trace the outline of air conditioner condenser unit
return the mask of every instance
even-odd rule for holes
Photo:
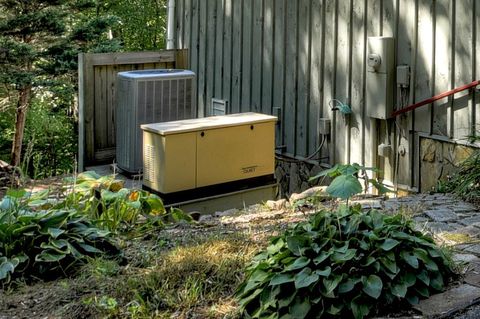
[[[115,116],[116,128],[116,159],[118,167],[122,170],[133,174],[138,173],[143,169],[142,158],[142,141],[143,137],[140,125],[145,124],[195,118],[197,114],[195,99],[196,95],[195,75],[192,71],[181,70],[154,69],[123,72],[118,73],[117,77],[116,112]]]

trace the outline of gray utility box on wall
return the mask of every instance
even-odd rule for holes
[[[369,117],[380,119],[389,119],[393,111],[393,98],[395,86],[395,63],[394,38],[390,37],[368,37],[367,65],[366,94],[366,101],[367,113]]]
[[[138,173],[142,171],[143,167],[142,145],[143,137],[140,125],[154,123],[195,118],[197,114],[195,99],[196,95],[195,75],[192,71],[184,70],[176,70],[156,69],[154,70],[144,70],[121,72],[117,74],[116,117],[116,160],[119,168],[129,173]]]

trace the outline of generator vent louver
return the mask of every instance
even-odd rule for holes
[[[197,113],[195,102],[196,89],[195,84],[195,75],[192,71],[180,70],[138,70],[140,71],[119,72],[117,78],[116,138],[116,158],[119,168],[130,173],[139,173],[143,169],[142,148],[142,132],[140,125],[145,124],[195,118]]]

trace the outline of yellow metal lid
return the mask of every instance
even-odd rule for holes
[[[276,122],[278,117],[258,113],[248,112],[246,113],[239,113],[220,116],[215,116],[195,119],[191,119],[167,122],[140,125],[143,130],[162,135],[167,135],[213,129],[235,126],[268,122]]]

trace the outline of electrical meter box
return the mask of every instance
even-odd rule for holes
[[[275,129],[276,117],[257,113],[240,113],[235,114],[152,124],[141,125],[143,132],[143,161],[144,165],[143,174],[143,184],[145,189],[153,190],[161,195],[180,194],[191,191],[202,193],[205,189],[215,187],[221,191],[231,187],[235,184],[244,186],[250,182],[270,181],[274,179],[275,159]]]
[[[394,102],[393,97],[395,86],[395,63],[394,38],[390,37],[368,37],[367,67],[366,86],[366,101],[367,113],[369,117],[380,119],[386,119],[390,118],[393,111]]]

